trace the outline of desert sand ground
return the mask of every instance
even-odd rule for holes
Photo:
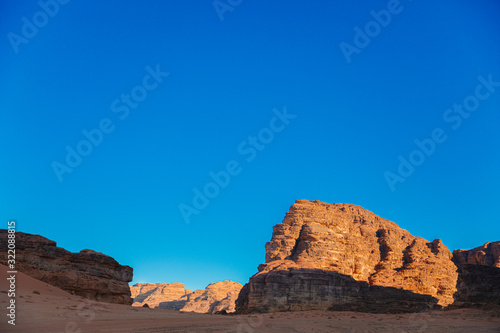
[[[130,332],[145,333],[160,332],[187,333],[210,332],[264,333],[269,332],[341,332],[351,333],[392,332],[396,333],[411,332],[465,332],[469,333],[484,332],[500,332],[500,317],[492,312],[466,309],[447,311],[433,311],[424,313],[396,315],[392,314],[373,314],[350,312],[309,311],[251,315],[226,316],[189,313],[158,309],[136,308],[129,306],[90,301],[70,294],[60,289],[20,273],[16,273],[16,326],[8,325],[7,308],[9,300],[7,293],[7,267],[0,265],[1,272],[0,295],[0,302],[3,313],[1,317],[0,332],[52,332],[56,333],[97,332],[114,332],[121,333]]]

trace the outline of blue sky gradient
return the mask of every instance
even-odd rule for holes
[[[416,236],[431,240],[439,237],[451,249],[474,247],[500,239],[500,225],[497,210],[500,199],[500,86],[494,84],[500,81],[499,4],[495,1],[373,1],[367,2],[243,1],[222,13],[222,21],[212,1],[126,1],[61,1],[44,23],[41,5],[36,1],[4,1],[0,3],[1,54],[0,144],[0,215],[5,224],[15,218],[19,231],[44,235],[72,252],[87,248],[102,252],[134,268],[134,282],[184,282],[189,289],[204,288],[208,283],[228,279],[245,283],[264,260],[266,242],[271,239],[272,226],[280,222],[295,200],[304,199],[357,204],[393,221]],[[431,139],[433,130],[440,128],[446,137],[402,183],[387,184],[387,171],[397,175],[401,155],[406,161],[417,148],[415,140]],[[112,127],[70,173],[55,174],[54,162],[66,165],[67,146],[76,150],[86,131],[98,128],[103,120]],[[225,170],[229,161],[237,161],[240,170],[201,210],[193,206],[194,191],[213,181],[209,174]],[[369,32],[370,41],[346,58],[341,48],[341,42],[356,47],[356,26],[363,32],[378,12],[394,8],[390,21]],[[259,135],[268,143],[256,147],[251,162],[238,148]],[[265,130],[283,109],[293,116],[280,132]],[[477,106],[458,122],[452,106],[460,103],[479,101]],[[135,105],[121,100],[133,92],[148,94]],[[198,211],[186,221],[178,208],[182,203]],[[39,23],[38,31],[27,38],[23,36],[23,25]],[[150,72],[158,71],[166,74],[155,81]],[[487,88],[478,78],[493,81]],[[475,97],[478,88],[483,101]]]

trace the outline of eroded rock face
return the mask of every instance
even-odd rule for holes
[[[251,278],[248,285],[240,294],[237,306],[238,312],[249,312],[264,308],[268,311],[280,311],[300,306],[300,310],[317,309],[328,309],[333,305],[342,307],[347,310],[358,309],[359,298],[367,304],[384,304],[384,287],[402,289],[412,293],[412,304],[401,304],[402,308],[409,308],[432,306],[437,302],[442,307],[453,303],[457,277],[456,267],[451,260],[452,255],[439,239],[429,242],[419,237],[415,237],[392,222],[382,218],[358,206],[347,204],[328,204],[317,201],[299,200],[292,206],[282,222],[275,226],[271,241],[266,244],[266,263],[259,266],[259,272]],[[397,309],[398,292],[387,288],[386,303]],[[310,281],[305,284],[297,281]]]
[[[56,242],[41,236],[16,231],[16,269],[32,277],[58,287],[71,293],[90,299],[104,302],[126,304],[132,304],[128,282],[132,281],[133,271],[131,267],[121,265],[111,257],[95,251],[86,249],[76,254],[56,246]],[[7,240],[7,230],[0,229],[0,242],[5,244]],[[0,264],[7,264],[6,256],[0,256]]]
[[[192,292],[191,290],[185,289],[182,283],[137,284],[131,287],[132,296],[134,297],[134,306],[142,306],[146,304],[153,308],[159,308],[175,310],[187,312],[208,313],[216,313],[222,311],[230,313],[235,311],[235,302],[242,287],[239,283],[231,281],[223,281],[209,284],[206,289],[202,289]]]
[[[477,247],[473,249],[468,250],[464,250],[460,249],[453,251],[453,260],[459,268],[463,266],[468,264],[473,265],[477,265],[493,267],[500,268],[500,241],[496,241],[498,242],[486,243],[482,246]]]
[[[456,300],[452,307],[500,307],[500,241],[491,243],[487,243],[482,246],[469,250],[455,250],[453,253],[453,260],[458,268],[459,275],[457,285],[457,292],[455,295]]]
[[[156,284],[148,283],[138,283],[131,287],[130,288],[132,297],[134,302],[132,306],[142,306],[146,304],[151,308],[158,307],[159,303],[166,302],[175,301],[179,299],[183,296],[192,292],[191,290],[185,288],[183,283],[160,283]]]

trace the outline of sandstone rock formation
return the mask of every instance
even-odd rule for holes
[[[150,283],[139,283],[129,288],[131,291],[131,296],[133,299],[133,306],[142,306],[146,304],[151,308],[156,308],[161,302],[169,302],[179,300],[183,296],[192,293],[192,291],[184,288],[184,284],[180,283],[160,283],[156,284]]]
[[[419,237],[415,237],[392,222],[382,218],[358,206],[347,204],[328,204],[317,201],[298,200],[286,215],[282,223],[275,226],[271,241],[266,244],[266,262],[258,267],[259,272],[251,278],[240,294],[237,303],[237,311],[242,312],[323,309],[331,308],[349,310],[375,311],[384,307],[388,311],[399,309],[413,311],[417,308],[433,307],[437,303],[443,307],[453,303],[457,277],[456,267],[451,260],[452,255],[439,239],[429,242]]]
[[[467,250],[461,250],[461,249],[453,251],[453,260],[458,268],[462,267],[466,265],[479,265],[500,268],[500,241],[490,243],[486,243],[482,246],[473,249]]]
[[[491,243],[487,243],[482,246],[469,250],[455,250],[453,253],[453,260],[458,268],[459,275],[457,285],[457,293],[454,295],[456,300],[452,307],[500,307],[500,241]]]
[[[132,304],[128,282],[132,281],[133,271],[131,267],[121,265],[114,259],[101,253],[86,249],[75,254],[57,246],[55,242],[39,235],[16,232],[16,269],[30,276],[79,296],[94,300],[112,303]],[[7,230],[0,228],[0,243],[7,244]],[[7,256],[0,256],[0,264],[7,264]]]
[[[180,311],[204,313],[216,313],[224,310],[228,313],[235,312],[235,302],[243,285],[233,281],[223,281],[221,282],[211,283],[203,290],[198,290],[186,296],[186,304]]]
[[[146,304],[153,308],[159,308],[175,310],[186,312],[209,313],[215,313],[223,311],[230,313],[235,311],[235,302],[242,287],[239,283],[231,281],[223,281],[209,284],[206,289],[202,289],[192,292],[191,290],[185,289],[182,283],[137,284],[131,287],[131,292],[134,299],[133,306],[142,306]]]

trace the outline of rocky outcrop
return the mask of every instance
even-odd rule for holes
[[[133,271],[131,267],[121,265],[111,257],[95,251],[86,249],[77,253],[73,253],[57,246],[56,242],[41,236],[16,231],[16,269],[30,276],[79,296],[94,300],[111,303],[132,304],[128,282],[132,281]],[[0,243],[7,244],[7,230],[2,229],[0,233]],[[7,264],[7,256],[0,256],[0,264]]]
[[[486,243],[482,246],[473,249],[467,250],[461,250],[461,249],[453,251],[453,260],[458,268],[462,267],[466,265],[477,265],[500,268],[500,241],[496,241],[498,242]]]
[[[215,313],[223,311],[230,313],[235,311],[235,302],[242,287],[239,283],[231,281],[224,281],[209,284],[206,289],[202,289],[192,292],[191,290],[185,289],[182,283],[137,284],[131,287],[131,291],[134,298],[133,306],[142,306],[147,303],[149,307],[176,310],[186,312],[209,313]]]
[[[328,204],[317,201],[299,200],[292,206],[282,222],[275,226],[271,241],[266,244],[266,262],[258,267],[259,272],[251,278],[240,294],[237,303],[237,312],[268,311],[323,309],[333,308],[348,310],[360,310],[360,304],[365,304],[363,311],[372,311],[376,308],[413,310],[417,308],[434,307],[436,303],[443,307],[453,303],[457,277],[456,267],[451,260],[452,254],[439,239],[429,242],[419,237],[415,237],[392,222],[382,218],[358,206],[347,204]]]
[[[454,308],[461,307],[483,307],[487,308],[496,307],[500,307],[500,241],[491,243],[487,243],[482,246],[469,250],[455,250],[453,253],[453,260],[457,266],[459,274],[457,284],[457,292],[455,295],[456,300],[453,306]]]
[[[183,296],[192,293],[190,289],[185,289],[184,284],[180,283],[160,283],[156,284],[150,283],[138,283],[131,287],[130,288],[133,301],[133,306],[142,306],[146,304],[151,308],[156,308],[161,302],[169,302],[179,300]]]

